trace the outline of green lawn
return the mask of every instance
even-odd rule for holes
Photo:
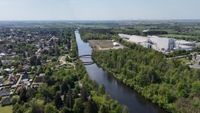
[[[12,106],[10,105],[11,106],[6,106],[4,107],[0,106],[0,113],[12,113]]]
[[[177,34],[166,34],[164,35],[160,35],[161,37],[165,37],[178,39],[191,40],[195,41],[199,41],[199,36],[183,35]]]

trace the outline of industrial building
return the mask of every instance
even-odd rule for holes
[[[193,50],[196,46],[196,42],[192,42],[183,40],[176,40],[176,48],[175,49],[181,50],[179,49],[186,50]]]
[[[165,53],[175,50],[187,50],[185,51],[193,50],[196,46],[196,42],[192,42],[183,40],[178,40],[171,38],[165,38],[161,37],[163,38],[156,36],[146,36],[148,37],[143,36],[131,35],[123,34],[119,34],[119,36],[123,39],[127,41],[141,45],[144,47],[149,48],[151,48],[158,51]]]
[[[158,51],[164,52],[168,52],[174,49],[176,45],[175,44],[175,39],[167,38],[162,38],[155,36],[148,36],[150,43],[151,41],[152,47],[152,48]]]

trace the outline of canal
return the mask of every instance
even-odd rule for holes
[[[97,66],[95,63],[91,65],[85,65],[85,67],[89,76],[89,78],[97,82],[97,84],[99,84],[104,85],[105,89],[105,92],[109,95],[115,100],[116,100],[121,104],[127,106],[128,109],[130,113],[165,113],[163,110],[146,100],[131,89],[127,87],[123,84],[119,82],[114,78],[111,76],[109,76],[107,72],[102,69],[102,68]],[[79,56],[84,55],[91,55],[92,53],[92,49],[88,43],[87,43],[82,40],[78,30],[76,30],[75,33],[78,49]],[[84,62],[90,62],[93,60],[89,57],[85,57],[80,59]]]

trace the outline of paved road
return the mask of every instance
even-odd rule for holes
[[[21,74],[19,79],[18,80],[16,84],[16,86],[18,86],[22,78],[22,74]]]
[[[200,69],[200,65],[197,63],[196,63],[192,65],[189,65],[190,68]]]
[[[177,59],[189,57],[191,55],[182,55],[180,56],[172,57],[166,59],[172,60],[170,59]]]

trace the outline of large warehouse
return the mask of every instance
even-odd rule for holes
[[[160,38],[156,36],[150,36],[148,37],[150,41],[152,44],[152,48],[158,51],[168,52],[169,51],[173,50],[175,47],[175,40],[170,38]]]
[[[171,38],[163,38],[156,36],[150,36],[146,37],[142,36],[132,35],[123,34],[119,34],[119,36],[123,39],[127,41],[141,45],[144,47],[148,48],[152,48],[158,51],[166,53],[167,52],[169,52],[175,50],[193,50],[195,48],[196,44],[196,42],[192,42],[183,40],[178,40]]]

